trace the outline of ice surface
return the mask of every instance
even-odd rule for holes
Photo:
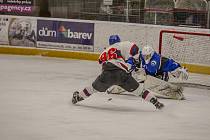
[[[80,90],[91,83],[100,72],[100,68],[97,62],[65,59],[50,58],[35,56],[22,56],[0,55],[0,140],[210,140],[210,90],[186,87],[184,93],[187,100],[178,101],[174,100],[160,99],[166,106],[162,111],[157,110],[150,104],[137,97],[130,96],[108,95],[100,93],[94,95],[77,105],[71,105],[72,92],[76,90]],[[206,84],[210,84],[210,76],[206,75],[201,75],[191,74],[190,82],[202,82]],[[112,97],[111,101],[107,100]]]

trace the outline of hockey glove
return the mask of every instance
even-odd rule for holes
[[[189,76],[188,71],[187,69],[183,67],[183,68],[180,69],[181,73],[181,76],[182,80],[187,80]]]
[[[136,66],[134,62],[135,61],[133,57],[129,57],[127,61],[126,62],[128,65],[129,69],[129,73],[130,73],[135,70],[136,70]]]
[[[180,67],[170,73],[172,74],[172,75],[177,78],[181,78],[183,80],[187,80],[189,76],[188,71],[187,69],[183,67]]]

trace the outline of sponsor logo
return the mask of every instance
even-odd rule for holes
[[[86,39],[90,40],[92,37],[92,33],[80,32],[74,32],[70,30],[72,29],[67,29],[63,26],[61,26],[58,31],[58,34],[55,30],[51,30],[47,28],[49,27],[42,27],[38,32],[39,36],[50,37],[62,37],[76,39]]]
[[[32,12],[32,7],[30,6],[25,6],[11,5],[7,5],[4,4],[0,5],[0,11],[9,12],[16,12],[27,13]]]
[[[59,30],[57,31],[66,38],[81,39],[86,39],[90,40],[92,37],[92,33],[80,32],[74,32],[70,30],[72,29],[68,29],[63,26],[60,26]]]
[[[46,27],[44,27],[38,31],[38,35],[40,36],[49,37],[57,37],[57,32],[53,30],[50,30]]]
[[[42,20],[41,20],[38,20],[37,23],[37,27],[38,41],[50,42],[63,43],[76,44],[89,45],[93,45],[94,41],[94,24],[92,23],[73,22],[63,21]]]

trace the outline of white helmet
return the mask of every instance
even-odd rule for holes
[[[150,59],[154,53],[155,52],[153,48],[151,46],[147,45],[143,47],[142,50],[142,54],[145,58],[146,59]]]

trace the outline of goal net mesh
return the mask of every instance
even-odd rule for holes
[[[210,34],[201,33],[189,32],[166,31],[161,31],[160,38],[160,43],[159,50],[161,54],[162,55],[167,57],[172,58],[181,63],[195,64],[206,65],[210,65]]]
[[[207,6],[207,2],[204,0],[176,0],[176,6],[175,8],[181,9],[196,10],[206,10]]]

